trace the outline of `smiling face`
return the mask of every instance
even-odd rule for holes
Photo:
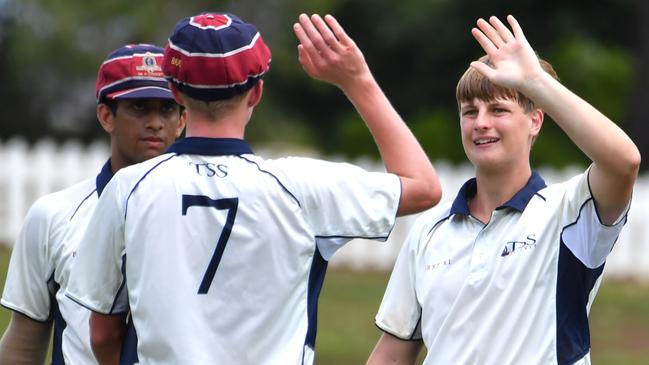
[[[114,114],[108,105],[102,103],[98,105],[97,114],[100,121],[105,130],[111,135],[111,164],[114,171],[126,166],[144,161],[161,154],[171,145],[180,134],[184,126],[185,115],[181,115],[179,104],[170,99],[125,99],[116,101],[116,106]]]
[[[486,101],[475,98],[471,101],[464,101],[460,103],[460,116],[462,143],[467,156],[478,171],[493,172],[508,170],[515,170],[529,166],[529,156],[533,140],[538,135],[543,119],[543,112],[539,109],[534,109],[527,111],[515,100],[504,98]]]

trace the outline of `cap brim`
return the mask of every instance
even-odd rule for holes
[[[124,90],[122,90],[106,95],[107,99],[115,100],[124,99],[149,99],[147,98],[156,99],[174,99],[172,92],[166,88],[154,86],[145,86],[147,87],[142,87]]]

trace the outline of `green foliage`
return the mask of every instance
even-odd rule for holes
[[[579,90],[579,95],[612,119],[618,121],[624,118],[632,80],[634,74],[631,56],[627,50],[615,45],[606,45],[580,35],[563,38],[557,42],[550,52],[550,59],[556,69],[563,84],[573,90]]]
[[[468,0],[412,0],[401,2],[382,0],[319,0],[306,2],[295,0],[275,0],[262,3],[251,0],[190,0],[183,2],[168,0],[115,1],[49,0],[8,0],[0,3],[0,79],[4,80],[0,94],[0,107],[6,116],[0,138],[22,135],[32,140],[47,136],[61,139],[80,138],[89,141],[106,136],[95,119],[94,83],[97,67],[109,52],[127,43],[143,42],[163,45],[178,19],[203,11],[232,12],[257,25],[273,54],[271,70],[265,79],[264,107],[257,110],[248,135],[256,145],[308,146],[328,154],[341,154],[349,157],[378,156],[374,142],[347,99],[335,87],[309,79],[297,61],[296,40],[292,28],[300,13],[333,13],[362,50],[376,78],[433,159],[444,159],[454,162],[464,161],[457,122],[454,92],[456,82],[471,60],[483,53],[469,33],[478,16],[516,14],[534,47],[554,64],[562,78],[563,83],[617,121],[624,119],[634,74],[632,53],[633,23],[614,21],[628,18],[633,5],[629,2],[607,8],[608,1],[585,8],[571,3],[501,0],[487,3]],[[549,119],[533,152],[533,164],[557,166],[586,163],[585,158]]]

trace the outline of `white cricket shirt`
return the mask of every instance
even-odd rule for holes
[[[97,364],[90,347],[88,321],[90,312],[65,296],[65,288],[69,279],[71,263],[80,237],[85,229],[98,200],[98,196],[113,175],[108,161],[97,177],[88,179],[63,190],[43,196],[34,203],[28,213],[13,249],[1,302],[3,306],[20,313],[34,320],[44,322],[54,319],[54,331],[52,361],[52,365],[73,364]]]
[[[377,326],[384,331],[402,339],[422,339],[428,350],[425,364],[500,365],[536,364],[589,364],[590,339],[588,324],[588,313],[600,282],[604,264],[626,220],[626,212],[614,226],[607,226],[600,223],[585,173],[559,184],[549,186],[534,172],[526,186],[509,201],[494,211],[488,224],[484,224],[469,214],[468,201],[476,192],[475,179],[469,180],[462,188],[453,202],[430,210],[419,217],[402,248],[396,263],[376,319]]]
[[[352,165],[305,158],[266,160],[253,154],[246,142],[236,139],[187,138],[175,143],[165,155],[120,170],[106,187],[78,252],[67,295],[88,308],[101,313],[120,313],[129,305],[138,337],[138,354],[141,364],[313,364],[316,329],[317,302],[328,260],[338,247],[355,237],[385,240],[394,226],[401,190],[399,177],[392,174],[367,172]]]

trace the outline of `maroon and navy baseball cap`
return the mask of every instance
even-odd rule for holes
[[[164,50],[160,47],[148,44],[130,44],[113,51],[100,66],[96,82],[96,98],[98,102],[110,100],[144,98],[167,99],[174,99],[162,71],[162,63]]]
[[[182,92],[195,99],[209,101],[227,99],[244,92],[253,87],[270,68],[271,53],[257,29],[252,25],[244,22],[232,14],[212,13],[204,13],[191,17],[185,18],[177,23],[165,49],[163,67],[164,76]]]

